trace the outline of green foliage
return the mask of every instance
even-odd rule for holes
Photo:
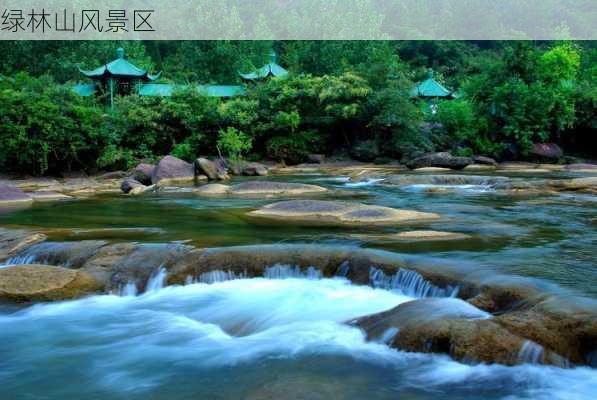
[[[597,51],[594,42],[568,42],[354,41],[234,41],[58,42],[0,42],[4,59],[0,66],[0,171],[34,174],[56,173],[71,169],[127,169],[142,159],[153,159],[169,154],[191,161],[200,154],[215,155],[219,149],[234,159],[251,152],[252,157],[269,157],[291,163],[304,162],[308,153],[351,154],[361,147],[375,150],[376,157],[407,159],[428,151],[450,150],[458,154],[484,154],[499,157],[522,157],[535,141],[555,141],[579,152],[595,155]],[[108,108],[104,97],[80,98],[68,89],[73,81],[82,79],[77,68],[91,69],[113,59],[116,47],[125,47],[127,58],[145,69],[165,71],[165,78],[177,83],[240,83],[237,71],[250,71],[266,62],[270,48],[276,49],[280,63],[292,72],[287,79],[271,79],[247,85],[246,95],[228,99],[206,97],[193,90],[182,90],[169,97],[116,96],[114,111]],[[409,96],[414,82],[424,78],[428,68],[433,68],[438,79],[464,96],[456,100],[440,102],[436,116],[422,111],[429,108]],[[268,21],[256,21],[256,29],[266,29]]]
[[[251,150],[252,146],[252,138],[243,132],[233,127],[229,127],[225,130],[220,130],[219,133],[217,144],[220,150],[230,159],[234,161],[239,160],[243,154]]]
[[[48,77],[34,79],[22,72],[13,78],[0,81],[0,144],[0,166],[6,170],[28,173],[42,174],[49,171],[71,170],[73,168],[84,168],[93,166],[92,162],[110,139],[103,128],[106,124],[104,116],[101,110],[77,96],[67,88],[56,84]]]
[[[279,136],[269,139],[267,143],[267,153],[268,157],[293,164],[297,164],[306,160],[308,154],[315,152],[320,148],[319,146],[320,138],[316,131],[304,131],[302,132],[296,132],[289,136]]]
[[[465,90],[474,103],[477,115],[485,121],[481,124],[487,131],[482,135],[494,142],[503,144],[502,148],[508,145],[515,145],[525,154],[533,143],[557,139],[560,134],[573,126],[575,118],[575,104],[574,91],[576,84],[575,80],[579,66],[579,52],[569,44],[557,45],[542,54],[539,50],[524,42],[505,49],[504,58],[486,66],[485,71],[473,78]]]

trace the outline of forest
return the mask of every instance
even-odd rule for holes
[[[0,171],[34,175],[58,174],[70,170],[91,172],[127,169],[144,160],[154,160],[168,154],[190,161],[201,155],[223,154],[229,158],[268,159],[294,164],[304,162],[310,153],[384,163],[394,160],[404,162],[430,151],[450,151],[456,155],[485,155],[501,160],[526,160],[533,143],[558,143],[568,156],[597,157],[595,112],[597,89],[595,85],[597,49],[595,42],[547,41],[140,41],[123,42],[105,41],[2,41],[0,47],[3,58],[0,69]],[[193,90],[178,90],[170,97],[117,96],[112,109],[105,96],[80,97],[71,88],[78,82],[86,82],[79,69],[92,69],[113,60],[116,47],[124,47],[129,61],[152,72],[163,71],[161,82],[192,84],[242,84],[238,72],[252,71],[265,63],[271,50],[275,50],[279,63],[290,72],[286,79],[274,78],[246,84],[245,95],[229,98],[206,97]],[[440,101],[432,113],[427,101],[411,97],[413,85],[425,79],[431,69],[436,80],[457,93],[456,99]]]

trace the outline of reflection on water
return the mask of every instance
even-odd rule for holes
[[[48,228],[47,234],[54,240],[105,239],[116,241],[147,241],[151,242],[186,241],[201,247],[288,242],[348,243],[381,248],[407,253],[416,253],[456,260],[466,260],[500,268],[507,272],[545,278],[597,297],[597,271],[594,267],[594,255],[597,251],[597,217],[596,196],[570,193],[551,196],[525,195],[509,196],[468,185],[464,188],[453,187],[449,192],[431,192],[387,185],[374,179],[364,181],[364,186],[351,188],[346,177],[315,176],[270,177],[266,179],[311,183],[348,190],[367,190],[371,195],[361,202],[442,214],[443,218],[435,223],[417,226],[375,229],[368,227],[339,228],[298,226],[252,220],[245,212],[275,200],[224,198],[199,198],[188,192],[173,192],[138,198],[116,196],[62,203],[40,204],[21,211],[0,215],[0,224],[30,226]],[[469,240],[425,242],[379,242],[358,234],[396,232],[418,228],[465,233],[471,236]]]

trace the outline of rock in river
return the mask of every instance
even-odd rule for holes
[[[348,225],[370,224],[375,225],[394,225],[403,223],[432,221],[441,218],[438,214],[396,209],[393,208],[338,201],[306,200],[293,200],[275,203],[265,206],[258,210],[250,212],[248,215],[283,221]]]
[[[457,157],[448,152],[440,152],[438,153],[430,153],[414,159],[407,163],[407,168],[413,169],[427,167],[435,167],[455,169],[462,169],[472,163],[472,159],[467,157]]]
[[[132,178],[141,183],[145,185],[152,185],[152,176],[155,169],[154,164],[140,163],[132,171]]]
[[[32,202],[32,197],[24,192],[19,188],[7,185],[0,184],[0,206],[5,205],[12,205],[28,203]]]
[[[195,162],[195,171],[199,174],[204,174],[211,180],[225,180],[229,179],[229,177],[226,168],[224,168],[223,163],[218,164],[205,158],[198,158]]]
[[[193,182],[195,178],[195,171],[193,165],[187,162],[169,155],[161,159],[157,166],[155,168],[152,175],[152,183],[155,184],[159,183],[163,185],[165,184],[188,183]]]
[[[16,265],[0,269],[0,299],[18,302],[63,300],[75,298],[99,290],[100,286],[90,275],[82,271],[78,271],[60,267],[41,265]]]
[[[218,184],[210,184],[202,186],[195,191],[196,194],[207,196],[222,196],[229,195],[241,197],[277,197],[313,194],[319,194],[328,192],[328,190],[320,186],[307,184],[286,182],[256,181],[250,181],[230,186]]]

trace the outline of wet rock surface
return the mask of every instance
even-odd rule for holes
[[[597,308],[591,299],[584,303],[579,298],[563,296],[529,280],[500,277],[489,271],[484,273],[459,265],[445,264],[380,250],[362,249],[350,246],[302,245],[264,245],[198,249],[178,243],[142,244],[133,242],[109,244],[103,241],[47,242],[30,245],[32,240],[44,240],[40,237],[31,238],[24,232],[0,235],[2,250],[13,246],[14,259],[61,266],[8,266],[0,269],[0,298],[12,301],[46,301],[72,298],[96,291],[119,292],[125,285],[134,284],[139,291],[143,291],[149,280],[162,270],[167,284],[183,284],[219,270],[223,276],[261,277],[267,268],[276,265],[294,266],[301,269],[316,268],[325,276],[342,276],[357,284],[367,284],[394,290],[410,290],[423,296],[445,296],[450,292],[459,298],[421,298],[381,313],[356,319],[350,322],[362,328],[371,340],[383,341],[397,348],[409,351],[446,353],[461,361],[512,364],[523,362],[519,356],[522,348],[530,343],[541,348],[541,363],[565,366],[567,362],[591,365],[597,342]],[[319,210],[330,210],[324,202],[312,207]],[[434,290],[426,290],[425,285],[433,285]],[[385,274],[383,285],[379,273]],[[456,292],[440,288],[457,288]],[[25,241],[20,251],[19,241]]]
[[[31,232],[24,230],[12,230],[0,228],[0,263],[16,255],[17,253],[22,252],[34,244],[42,242],[46,239],[46,235],[38,233]]]

